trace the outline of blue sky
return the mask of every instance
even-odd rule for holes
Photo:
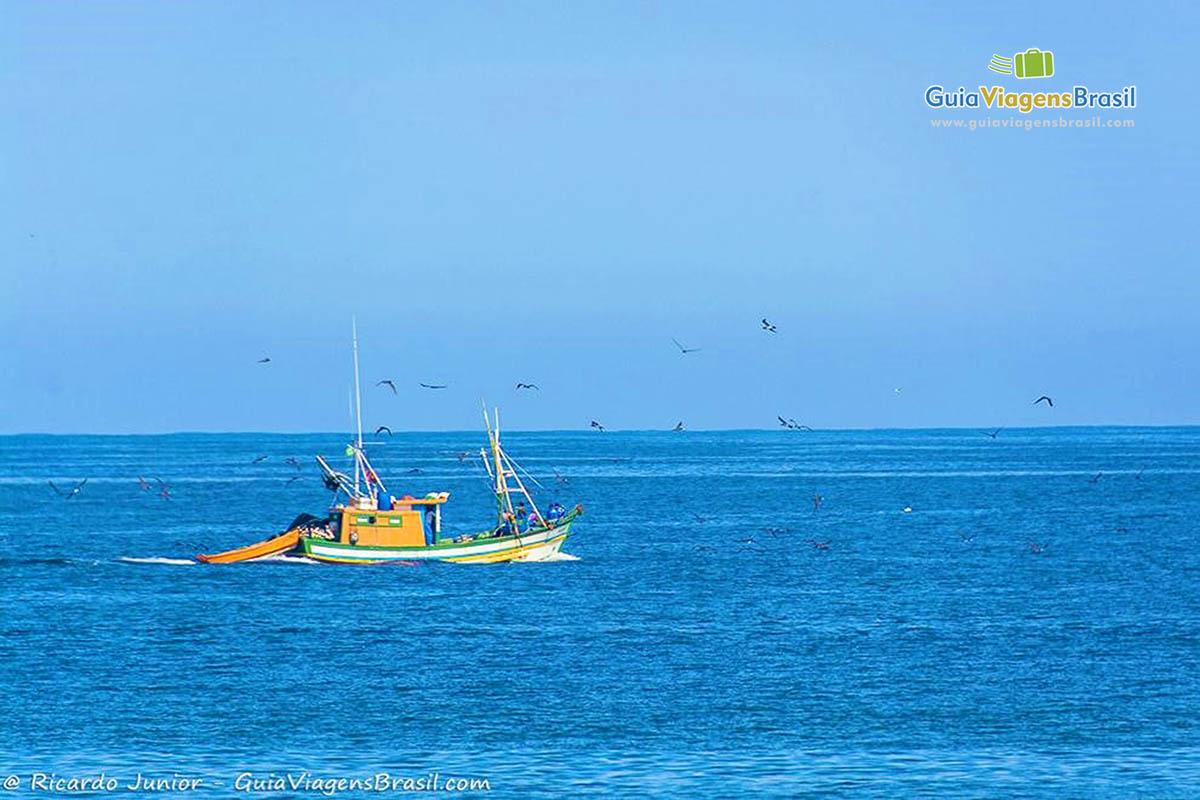
[[[779,3],[4,3],[0,40],[0,377],[0,432],[149,432],[183,430],[329,430],[345,428],[351,313],[360,321],[365,382],[392,377],[402,392],[368,391],[367,422],[405,429],[474,429],[483,394],[513,428],[579,428],[596,418],[612,428],[766,428],[778,412],[817,427],[1198,423],[1200,289],[1191,234],[1197,214],[1196,5],[1154,4],[1153,10],[1092,3],[892,6]],[[1131,130],[932,130],[922,93],[932,83],[953,87],[999,83],[1010,90],[1139,89]],[[1031,47],[1055,52],[1056,78],[1022,82],[986,71],[988,59]],[[1030,403],[1043,392],[1056,398],[1053,412]],[[419,390],[418,381],[451,384],[442,394]],[[515,393],[515,381],[539,383],[541,392]],[[778,324],[775,336],[758,330],[763,315]],[[680,356],[670,337],[703,351]],[[973,112],[958,116],[1010,118],[1013,112]]]

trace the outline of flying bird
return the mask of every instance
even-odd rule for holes
[[[268,363],[271,361],[271,357],[265,357],[263,358],[258,360],[257,363],[261,364]]]
[[[301,479],[301,476],[292,476],[285,481],[285,485],[288,485],[292,483]]]
[[[558,483],[564,485],[569,484],[569,479],[556,469],[554,471],[555,478]]]
[[[777,416],[777,418],[783,428],[790,428],[789,422],[781,416]]]
[[[985,431],[983,435],[984,435],[992,439],[996,439],[999,432],[1003,430],[1003,426],[992,431],[988,432]]]
[[[1039,554],[1044,553],[1045,545],[1030,541],[1027,544],[1029,551],[1034,554]]]
[[[439,390],[448,388],[448,385],[434,385],[423,383],[418,384],[423,388],[435,390]]]
[[[1089,479],[1089,484],[1095,485],[1099,482],[1102,476],[1102,473],[1097,473]]]
[[[1043,395],[1037,398],[1032,404],[1036,405],[1044,400],[1050,408],[1054,406],[1053,400],[1048,396]]]
[[[300,462],[296,458],[292,457],[288,457],[285,461],[286,464],[295,468],[298,469],[301,467]]]
[[[814,549],[823,550],[828,550],[830,546],[830,541],[820,541],[812,539],[807,539],[806,542],[810,544]]]
[[[685,430],[683,421],[679,421],[676,426],[671,430],[674,432],[682,432]]]
[[[595,420],[590,420],[590,427],[598,430],[602,432],[606,430],[604,426],[599,423]]]
[[[813,511],[818,511],[823,503],[823,496],[819,495],[814,495],[812,499],[814,507]]]
[[[171,497],[169,489],[165,486],[162,487],[158,495],[161,499],[169,501]]]
[[[377,382],[375,386],[388,386],[392,390],[394,394],[398,394],[398,391],[393,381],[389,379],[385,379]]]
[[[676,346],[680,350],[681,354],[687,354],[697,352],[701,350],[701,348],[687,348],[677,340],[672,337],[672,341]]]
[[[393,435],[392,429],[385,425],[381,425],[376,428],[375,435],[386,431],[389,436]]]
[[[961,542],[966,543],[971,543],[974,539],[974,535],[968,535],[961,530],[956,532]]]
[[[141,476],[138,476],[138,481],[140,489],[144,491],[149,491],[151,488],[150,484]]]
[[[406,474],[422,474],[423,471],[419,468],[414,467],[408,470]]]
[[[693,512],[692,514],[696,520],[698,524],[703,524],[708,520],[700,515]]]
[[[774,333],[777,332],[776,326],[764,317],[761,321],[761,326],[764,331],[770,332]]]
[[[48,481],[49,484],[57,494],[69,500],[81,491],[88,481],[87,477],[70,489],[66,491],[57,486],[54,482]]]
[[[515,388],[518,390],[526,389],[529,390],[539,390],[539,387],[535,384],[518,382]]]
[[[251,464],[257,464],[262,462],[268,459],[270,457],[267,455],[261,455],[252,460]]]

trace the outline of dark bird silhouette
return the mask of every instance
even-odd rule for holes
[[[171,499],[171,495],[169,489],[165,486],[159,490],[158,496],[162,499],[168,501]]]
[[[1097,484],[1100,480],[1102,476],[1102,473],[1097,473],[1090,478],[1088,482],[1093,485]]]
[[[989,432],[984,432],[984,435],[994,440],[997,438],[999,432],[1003,430],[1003,427],[1001,427]]]
[[[414,468],[408,469],[407,474],[422,474],[423,471],[419,468]]]
[[[375,433],[376,435],[382,432],[386,432],[390,436],[394,435],[391,428],[385,425],[381,425],[376,428]]]
[[[676,346],[680,350],[681,354],[685,354],[685,355],[690,353],[699,352],[702,348],[687,348],[677,340],[672,337],[672,341]]]
[[[828,550],[830,547],[830,541],[820,541],[813,539],[807,539],[806,542],[810,544],[814,549],[823,550]]]
[[[518,390],[526,389],[524,390],[539,390],[539,387],[535,384],[518,382],[515,388]]]
[[[301,465],[299,461],[293,457],[288,457],[285,461],[286,464],[300,470]]]
[[[783,427],[790,430],[807,431],[811,432],[813,429],[809,426],[800,424],[793,418],[788,418],[786,419],[777,415],[777,418],[781,425]]]
[[[789,422],[781,416],[777,416],[778,421],[779,421],[781,426],[785,428],[790,428]]]
[[[471,453],[466,451],[456,453],[456,458],[460,464],[465,462],[465,459],[471,455]]]
[[[261,364],[268,363],[271,361],[271,357],[265,357],[263,358],[258,360],[257,363]]]
[[[761,530],[776,539],[780,535],[790,532],[790,528],[784,527],[766,527]]]
[[[813,511],[818,511],[823,503],[823,496],[819,495],[814,495],[812,499],[814,507]]]
[[[160,489],[168,489],[172,488],[172,485],[164,481],[160,478],[155,478],[156,483],[159,485]]]
[[[706,518],[700,515],[693,512],[693,515],[696,520],[698,524],[704,524],[707,520]]]
[[[684,425],[681,420],[672,430],[674,432],[684,432]]]
[[[602,432],[606,430],[604,426],[599,423],[595,420],[590,420],[590,427],[598,430]]]
[[[556,469],[554,471],[555,478],[558,483],[564,485],[569,484],[569,479]]]
[[[389,379],[385,379],[377,382],[376,386],[388,386],[392,390],[394,394],[398,394],[398,391],[393,381]]]
[[[423,383],[418,384],[423,388],[435,390],[439,390],[448,388],[448,385],[435,385]]]
[[[266,460],[270,457],[266,455],[261,455],[252,460],[251,464],[257,464]]]
[[[141,476],[138,476],[138,481],[140,489],[144,491],[150,491],[151,487],[149,483]]]
[[[1135,479],[1141,481],[1143,478],[1143,474],[1144,476],[1145,469],[1143,468],[1136,474]]]
[[[776,326],[764,317],[761,321],[761,326],[764,331],[770,332],[774,333],[777,332]]]
[[[301,476],[292,476],[285,481],[285,485],[288,485],[292,483],[301,479]]]
[[[1033,402],[1034,406],[1043,401],[1045,401],[1050,407],[1054,406],[1053,400],[1048,396],[1042,395]]]
[[[1028,550],[1034,554],[1039,554],[1043,553],[1045,549],[1045,545],[1031,541],[1027,543]]]
[[[63,490],[51,481],[47,482],[57,494],[69,500],[79,493],[89,480],[85,478],[71,489],[67,490]]]
[[[974,535],[968,535],[964,532],[960,530],[956,532],[961,542],[966,543],[970,543],[974,541]]]

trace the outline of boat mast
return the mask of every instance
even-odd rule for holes
[[[362,457],[363,440],[362,435],[361,400],[358,348],[356,317],[352,316],[353,357],[356,416],[357,439],[355,457],[355,495],[359,496],[360,466],[360,461]]]

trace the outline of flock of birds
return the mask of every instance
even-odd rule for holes
[[[138,476],[138,485],[143,492],[156,494],[162,500],[170,501],[172,485],[156,477],[153,485],[143,477]],[[89,480],[85,478],[67,490],[52,482],[48,482],[55,493],[67,501],[77,497]],[[782,429],[812,433],[813,428],[790,417],[778,415],[776,419]],[[672,336],[671,341],[683,357],[701,352],[702,347],[689,347]],[[809,538],[803,541],[815,550],[826,551],[831,548],[831,541]],[[766,527],[761,531],[774,539],[790,532],[790,528]],[[395,380],[385,378],[376,382],[375,386],[389,389],[394,394],[400,394]],[[419,387],[426,390],[437,391],[449,389],[449,384],[418,382]],[[754,535],[737,540],[742,547],[756,549],[761,547]],[[777,335],[778,327],[765,317],[760,321],[761,331]],[[536,383],[520,381],[515,383],[516,391],[540,391]],[[1031,541],[1026,545],[1030,553],[1041,554],[1045,552],[1047,544]],[[1054,407],[1054,400],[1048,395],[1042,395],[1033,400],[1033,405],[1045,404],[1050,408]],[[600,421],[591,418],[588,428],[601,432],[608,430]],[[823,501],[822,495],[814,495],[812,499],[814,513],[820,511]],[[375,428],[375,434],[393,435],[392,429],[385,424]],[[299,471],[302,465],[295,457],[289,457],[283,462]],[[1004,427],[982,432],[989,438],[995,441]],[[554,470],[555,479],[561,486],[570,482],[558,470]],[[974,536],[958,531],[960,542],[969,543],[974,542]],[[268,460],[268,455],[260,455],[251,460],[250,465],[260,464]],[[685,429],[683,421],[679,421],[670,431],[682,433]],[[1102,473],[1097,473],[1089,479],[1089,484],[1096,485],[1102,477]],[[470,453],[456,453],[459,463],[463,463]],[[693,513],[696,522],[701,525],[708,520],[704,517]],[[272,360],[268,355],[255,362],[259,364],[269,364]],[[422,474],[422,469],[413,467],[406,473],[411,475]],[[710,545],[697,545],[697,551],[712,551]],[[287,484],[300,480],[300,475],[294,475],[285,480]],[[913,508],[906,506],[903,513],[911,513]],[[896,388],[894,392],[899,395],[902,389]],[[1137,479],[1141,480],[1143,474],[1138,472]]]

